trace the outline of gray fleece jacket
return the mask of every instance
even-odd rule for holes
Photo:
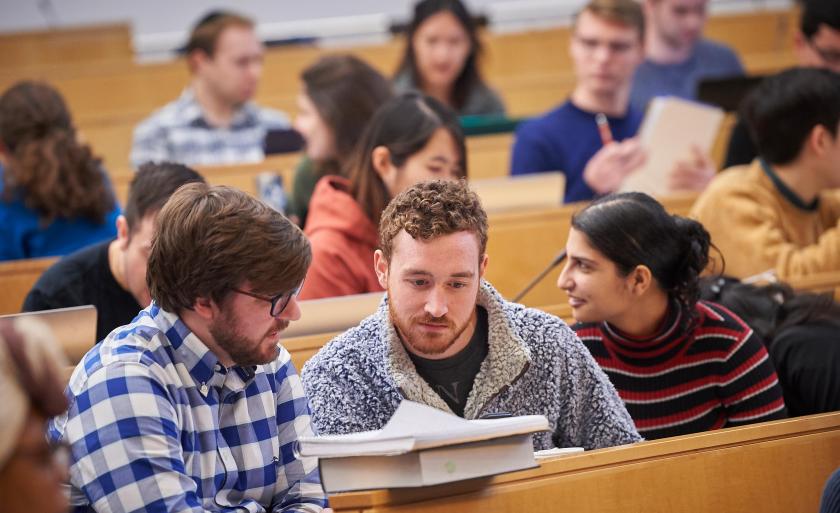
[[[593,449],[635,442],[641,440],[627,411],[609,380],[571,329],[560,319],[541,311],[505,301],[492,286],[482,281],[477,302],[488,311],[488,353],[476,377],[465,407],[464,418],[475,419],[487,413],[507,412],[515,415],[540,414],[547,416],[552,432],[534,434],[535,450],[574,446]],[[417,372],[390,320],[386,296],[376,312],[351,329],[332,340],[304,365],[302,379],[311,406],[313,427],[321,434],[342,434],[382,428],[404,398],[451,412],[448,406]]]

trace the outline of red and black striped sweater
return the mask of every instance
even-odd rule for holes
[[[762,343],[742,320],[720,305],[702,301],[696,304],[696,319],[689,329],[681,329],[682,313],[677,306],[672,307],[662,328],[656,336],[641,340],[630,339],[606,323],[576,325],[574,329],[615,386],[642,437],[654,439],[786,417],[782,392],[776,373]]]

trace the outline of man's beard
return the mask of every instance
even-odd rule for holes
[[[278,320],[264,335],[261,339],[256,342],[243,335],[237,330],[238,320],[226,313],[210,325],[209,331],[216,344],[227,353],[230,358],[236,365],[245,366],[263,365],[272,362],[277,358],[279,347],[274,346],[276,350],[264,355],[259,352],[263,346],[264,340],[270,332],[277,331],[279,340],[279,333],[289,326],[289,320]]]
[[[406,318],[399,314],[390,300],[388,303],[390,319],[403,343],[421,355],[432,356],[443,354],[453,346],[469,325],[472,317],[459,326],[446,316],[436,317],[427,314]],[[421,332],[420,323],[425,323],[439,325],[446,325],[447,330],[440,333]]]

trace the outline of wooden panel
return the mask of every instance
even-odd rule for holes
[[[386,490],[331,495],[330,502],[336,512],[358,509],[370,512],[414,512],[443,513],[473,511],[492,513],[531,511],[565,511],[582,513],[675,512],[710,513],[752,511],[767,513],[801,513],[817,511],[823,485],[840,460],[840,413],[832,413],[726,429],[570,455],[541,462],[540,468],[487,478],[418,489]]]
[[[114,60],[129,61],[133,60],[130,26],[126,24],[111,24],[107,25],[13,33],[0,35],[0,68],[15,68],[20,77],[21,69],[26,70],[39,66],[71,63],[76,64],[97,64],[101,62]]]
[[[0,262],[0,288],[3,292],[0,296],[0,314],[19,313],[26,295],[44,271],[59,259],[54,257]]]

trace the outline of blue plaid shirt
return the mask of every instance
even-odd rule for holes
[[[265,158],[263,144],[267,130],[289,128],[290,124],[286,115],[279,111],[259,107],[251,102],[244,104],[235,115],[229,127],[222,128],[214,127],[207,122],[192,90],[187,88],[180,97],[154,113],[135,128],[130,160],[135,168],[149,161],[159,162],[165,160],[191,165],[218,165],[260,161]]]
[[[117,329],[87,354],[72,375],[68,390],[71,403],[68,413],[50,421],[49,438],[68,442],[71,450],[71,501],[76,511],[153,512],[247,511],[252,512],[320,511],[326,504],[315,459],[297,457],[293,449],[299,436],[311,434],[309,409],[300,380],[285,348],[274,362],[263,366],[223,368],[214,354],[174,315],[151,303],[131,324]]]

